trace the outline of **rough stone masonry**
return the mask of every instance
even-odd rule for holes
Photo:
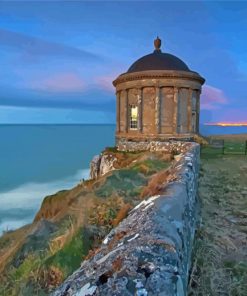
[[[197,191],[200,145],[192,143],[186,143],[188,150],[178,155],[172,165],[170,180],[161,195],[153,196],[143,201],[131,211],[126,219],[110,232],[103,242],[98,252],[88,260],[84,261],[79,269],[72,274],[53,294],[54,296],[71,295],[84,296],[88,295],[121,296],[133,295],[142,296],[150,295],[175,296],[186,296],[191,257],[191,253],[196,225],[197,201]]]

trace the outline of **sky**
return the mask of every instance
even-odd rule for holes
[[[201,123],[225,121],[232,122],[247,121],[247,1],[202,1],[197,1],[70,1],[0,1],[0,123],[115,123],[115,92],[112,82],[119,74],[126,72],[135,60],[153,51],[153,41],[157,35],[162,39],[162,51],[173,54],[182,59],[188,66],[206,79],[201,96]]]

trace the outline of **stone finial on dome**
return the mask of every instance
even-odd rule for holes
[[[157,35],[157,37],[154,41],[154,45],[155,49],[154,52],[161,52],[160,48],[161,46],[161,40]]]

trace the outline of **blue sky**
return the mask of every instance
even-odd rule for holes
[[[191,69],[200,73],[207,80],[202,93],[201,122],[230,121],[247,121],[247,96],[246,92],[247,74],[247,2],[177,1],[170,2],[164,1],[116,1],[112,2],[100,1],[56,1],[52,2],[22,1],[1,1],[0,6],[0,123],[115,123],[115,98],[114,89],[111,82],[120,74],[126,71],[135,60],[153,51],[153,40],[158,34],[162,40],[162,50],[175,55],[184,60]]]

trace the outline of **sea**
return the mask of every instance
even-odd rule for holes
[[[55,193],[63,189],[70,189],[80,182],[81,179],[87,179],[89,176],[89,167],[91,159],[102,151],[106,146],[114,146],[114,139],[115,125],[0,125],[0,236],[3,232],[18,228],[33,221],[34,217],[40,206],[44,197]]]
[[[91,159],[102,151],[106,146],[114,146],[114,141],[115,125],[3,125],[0,125],[0,235],[6,231],[10,231],[32,222],[45,196],[53,194],[63,189],[69,189],[79,183],[81,179],[87,179],[89,176],[89,167]],[[204,135],[210,135],[247,133],[247,127],[233,127],[201,126],[200,132]]]

